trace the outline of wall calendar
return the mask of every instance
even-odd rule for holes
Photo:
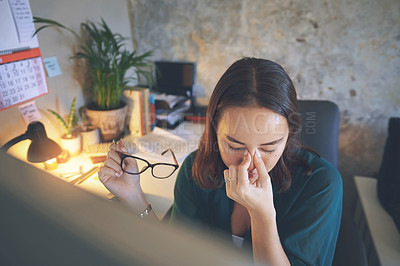
[[[0,16],[3,20],[0,24],[0,36],[2,36],[0,43],[0,110],[28,101],[48,93],[48,89],[44,66],[36,36],[33,36],[34,30],[33,20],[28,0],[0,0]]]
[[[0,66],[0,110],[4,109],[48,93],[44,68],[39,49],[37,48],[23,52],[18,53],[19,60],[15,61],[16,54],[12,54],[8,56],[2,56],[3,62]]]

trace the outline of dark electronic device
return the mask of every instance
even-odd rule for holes
[[[193,96],[193,85],[195,81],[195,77],[196,69],[195,63],[191,62],[183,62],[161,61],[156,61],[155,64],[156,68],[157,92],[164,93],[174,95],[181,95],[189,97],[191,99]]]

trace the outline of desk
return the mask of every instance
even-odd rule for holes
[[[156,215],[161,219],[172,205],[174,198],[173,192],[176,178],[179,171],[179,168],[173,175],[166,179],[156,179],[151,175],[151,171],[147,171],[141,174],[141,185],[147,199],[151,204]],[[188,145],[185,145],[180,152],[186,154],[186,156],[179,158],[179,164],[181,165],[185,157],[190,153],[198,148],[199,141],[204,129],[204,125],[199,123],[183,122],[179,126],[172,130],[168,130],[169,132],[178,136],[186,140]],[[58,169],[49,172],[58,177],[60,173],[75,172],[79,172],[79,167],[83,165],[83,171],[89,170],[93,165],[88,154],[83,152],[78,156],[72,157],[68,163],[59,165]],[[79,187],[104,198],[109,198],[110,194],[109,192],[98,179],[97,175],[94,175],[80,184],[75,185]],[[106,154],[110,143],[99,144],[99,154]],[[71,178],[66,180],[69,181],[73,179]]]
[[[359,196],[359,200],[356,208],[355,217],[356,222],[360,227],[364,240],[368,257],[368,261],[369,265],[380,265],[384,266],[395,265],[400,265],[400,235],[395,225],[393,220],[386,212],[380,204],[377,195],[377,190],[376,186],[377,182],[376,178],[371,178],[359,176],[355,176],[354,178]]]
[[[173,173],[173,175],[166,179],[161,180],[153,178],[149,170],[145,172],[141,175],[141,183],[142,189],[146,196],[147,200],[151,203],[154,210],[158,217],[162,218],[168,210],[172,204],[174,199],[174,188],[175,182],[179,169]],[[183,122],[179,126],[172,130],[168,130],[169,132],[174,134],[188,141],[188,146],[185,146],[185,151],[183,152],[187,155],[198,148],[198,144],[204,129],[204,125],[199,123]],[[181,165],[184,159],[185,158],[179,158],[179,164]]]

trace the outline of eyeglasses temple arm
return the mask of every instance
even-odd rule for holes
[[[174,153],[171,149],[169,149],[165,150],[162,154],[163,155],[168,151],[170,151],[172,154],[175,164],[178,165],[178,163],[176,157]]]

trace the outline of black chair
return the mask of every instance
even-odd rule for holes
[[[333,166],[338,167],[338,143],[340,115],[338,106],[334,103],[329,101],[309,100],[299,100],[298,105],[302,120],[301,140],[303,144],[313,149],[330,162]],[[355,266],[367,265],[367,258],[363,241],[360,233],[350,213],[343,211],[340,229],[335,252],[333,263],[332,265],[350,265]]]
[[[302,119],[301,139],[302,143],[318,152],[321,156],[327,160],[338,169],[338,143],[339,129],[340,115],[338,106],[334,103],[329,101],[309,100],[298,100],[298,109]]]

